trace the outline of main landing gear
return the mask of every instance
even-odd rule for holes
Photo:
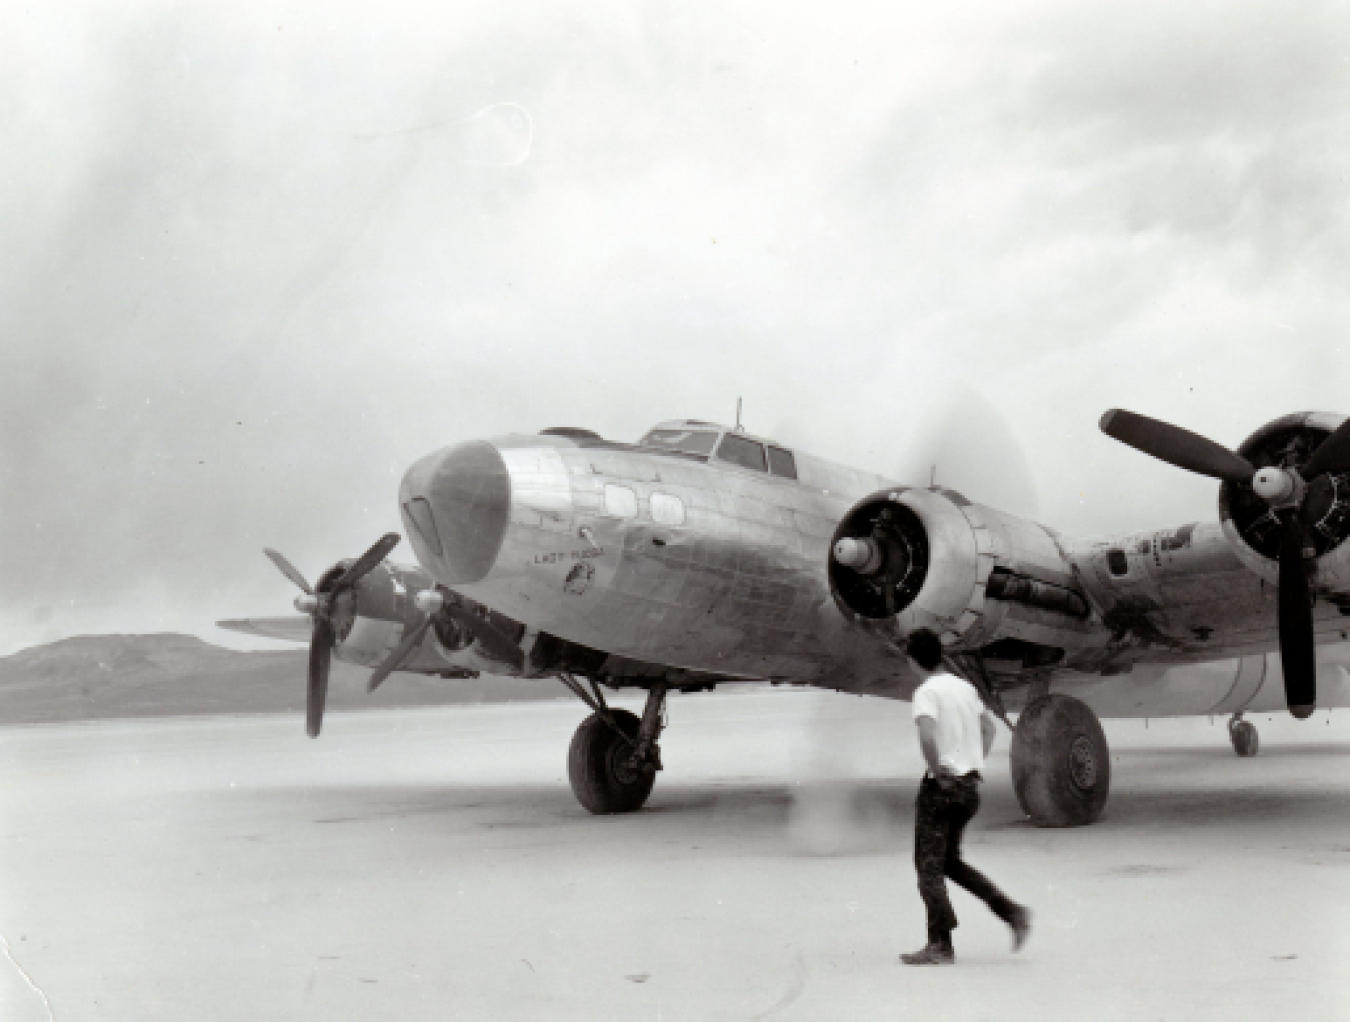
[[[1110,774],[1109,751],[1103,730],[1094,712],[1078,699],[1063,695],[1044,695],[1031,701],[1020,715],[1013,733],[1011,764],[1015,792],[1022,809],[1038,827],[1082,826],[1099,819],[1109,794]]]
[[[1256,756],[1259,749],[1259,734],[1254,725],[1249,722],[1242,720],[1242,713],[1235,714],[1228,724],[1229,735],[1235,752],[1239,757],[1248,758]]]
[[[608,707],[597,685],[592,682],[589,693],[572,675],[561,675],[563,682],[594,711],[577,728],[571,743],[568,758],[569,782],[580,804],[590,812],[599,815],[633,812],[644,805],[654,786],[656,772],[662,768],[658,739],[663,726],[662,717],[667,687],[661,683],[650,688],[641,720],[627,710]]]

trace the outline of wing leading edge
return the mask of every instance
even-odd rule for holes
[[[223,620],[217,622],[218,627],[250,635],[305,644],[310,643],[313,627],[312,619],[306,615]]]

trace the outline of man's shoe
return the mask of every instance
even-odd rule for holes
[[[900,954],[900,959],[905,965],[953,965],[955,961],[954,950],[950,944],[930,942],[917,952]]]
[[[1031,914],[1029,909],[1020,906],[1014,910],[1008,921],[1013,933],[1013,952],[1020,951],[1030,933],[1030,920]]]

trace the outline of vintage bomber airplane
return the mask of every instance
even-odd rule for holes
[[[390,533],[359,558],[329,568],[314,587],[278,552],[266,553],[303,592],[295,604],[308,617],[220,622],[236,630],[309,642],[308,734],[319,734],[331,656],[372,667],[371,691],[395,670],[462,678],[478,673],[560,679],[592,709],[570,743],[569,777],[578,800],[595,814],[636,810],[653,787],[666,694],[746,680],[805,685],[907,700],[918,682],[899,649],[907,633],[923,625],[941,633],[952,667],[974,681],[999,715],[1019,709],[1010,757],[1017,797],[1034,822],[1051,827],[1091,823],[1107,801],[1111,762],[1098,718],[1228,714],[1237,755],[1255,755],[1259,736],[1242,714],[1286,706],[1297,717],[1350,701],[1346,669],[1350,596],[1350,418],[1315,411],[1288,415],[1261,427],[1234,452],[1178,427],[1116,409],[1100,420],[1105,434],[1183,469],[1220,479],[1218,522],[1090,540],[1073,540],[1041,525],[974,503],[948,488],[910,488],[735,429],[690,419],[661,423],[634,444],[606,441],[586,429],[558,428],[447,447],[416,462],[401,480],[400,509],[419,567],[385,561],[399,535]],[[642,719],[606,703],[601,687],[647,689]]]

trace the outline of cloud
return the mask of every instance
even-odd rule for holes
[[[1047,523],[1089,531],[1212,514],[1212,490],[1109,444],[1094,429],[1101,410],[1131,403],[1231,443],[1285,410],[1338,403],[1348,229],[1340,200],[1350,127],[1343,50],[1350,19],[1330,4],[1273,13],[1261,5],[1020,5],[838,8],[652,4],[423,7],[350,5],[102,5],[94,2],[8,13],[0,37],[0,228],[0,572],[0,648],[60,630],[209,629],[213,617],[284,611],[291,593],[258,553],[263,544],[285,549],[309,574],[398,525],[392,498],[404,465],[452,440],[569,423],[632,439],[655,420],[682,415],[728,419],[744,395],[747,423],[838,460],[889,471],[947,394],[977,393],[1018,442]]]

